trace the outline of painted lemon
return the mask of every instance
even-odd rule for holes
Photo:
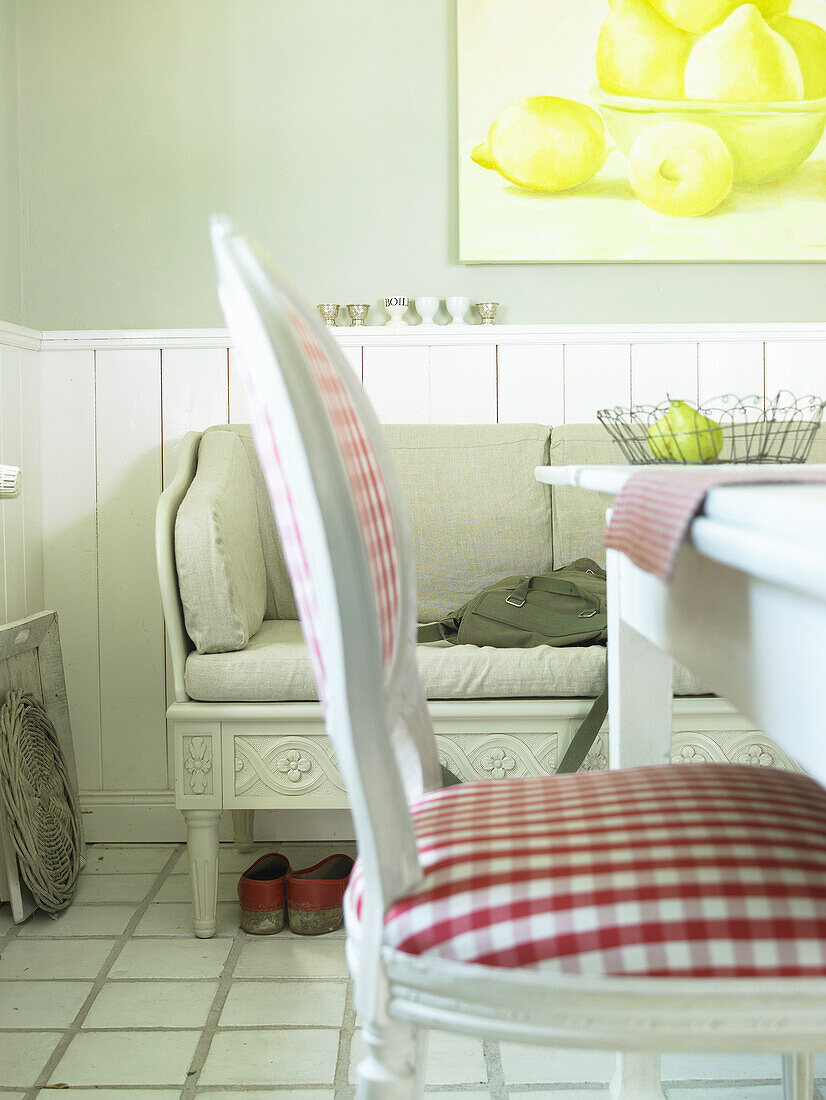
[[[769,27],[757,7],[752,4],[743,4],[720,25],[698,40],[689,57],[685,70],[685,93],[690,98],[736,102],[764,102],[801,100],[804,96],[804,83],[800,65],[794,50],[788,41]]]
[[[488,169],[496,170],[496,163],[491,156],[487,141],[484,141],[473,148],[471,155],[471,159],[482,167]]]
[[[631,187],[642,202],[659,213],[679,217],[701,216],[716,208],[728,195],[732,187],[734,171],[732,158],[722,138],[711,128],[695,122],[673,120],[658,123],[645,130],[631,146],[628,159],[628,174]]]
[[[694,42],[693,38],[662,18],[646,0],[613,0],[612,9],[602,26],[598,40],[596,58],[597,77],[602,88],[613,94],[665,99],[681,99],[684,95],[683,76],[686,63]]]
[[[743,0],[651,0],[653,7],[665,18],[677,27],[694,34],[704,34],[727,19],[740,5]],[[788,10],[791,0],[757,0],[756,5],[765,19],[771,20]]]
[[[599,115],[585,104],[565,99],[547,96],[536,96],[518,100],[503,109],[492,124],[487,139],[484,159],[492,162],[500,174],[519,187],[537,191],[556,192],[572,188],[592,178],[604,164],[607,154],[604,126]]]
[[[802,72],[805,98],[810,99],[826,97],[826,31],[820,26],[807,20],[785,15],[772,23],[772,29],[782,36],[793,47]]]

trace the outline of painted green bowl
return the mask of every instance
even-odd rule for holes
[[[808,158],[821,140],[826,126],[826,99],[770,103],[731,103],[697,100],[658,100],[610,94],[597,85],[593,92],[594,105],[601,115],[608,131],[619,149],[626,155],[636,138],[651,125],[666,120],[692,121],[704,124],[715,130],[725,142],[734,160],[734,186],[752,187],[782,180],[793,174]]]

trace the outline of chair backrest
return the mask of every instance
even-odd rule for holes
[[[211,227],[221,302],[232,335],[251,410],[253,431],[331,739],[346,783],[364,867],[363,919],[373,925],[381,921],[385,906],[416,884],[421,875],[407,801],[441,784],[435,741],[415,663],[416,599],[404,506],[377,420],[353,372],[318,317],[272,269],[258,248],[249,242],[224,218],[215,218]]]

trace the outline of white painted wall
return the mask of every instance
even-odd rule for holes
[[[39,410],[38,359],[39,335],[14,326],[0,324],[0,463],[19,466],[22,470],[22,491],[19,499],[0,501],[0,622],[10,622],[44,609],[41,516],[40,421]]]
[[[39,350],[0,346],[2,461],[23,460],[27,489],[22,501],[3,506],[4,613],[50,607],[59,612],[76,753],[84,804],[110,838],[144,840],[182,836],[182,823],[172,808],[172,780],[164,715],[169,681],[154,561],[153,526],[157,496],[173,474],[181,438],[187,430],[248,418],[225,330],[160,332],[43,333]],[[607,404],[662,400],[666,393],[705,398],[729,390],[771,392],[786,385],[801,393],[826,391],[826,326],[546,326],[416,330],[396,335],[378,329],[338,330],[336,334],[384,422],[570,422],[595,419],[596,409]],[[42,486],[42,536],[40,530],[38,486]],[[39,544],[42,537],[42,589]]]

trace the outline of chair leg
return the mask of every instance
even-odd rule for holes
[[[363,1037],[368,1049],[368,1054],[360,1063],[358,1069],[358,1100],[415,1100],[423,1094],[424,1071],[427,1033],[424,1028],[417,1028],[391,1020],[386,1020],[380,1024],[369,1024],[364,1027]]]
[[[784,1100],[812,1100],[814,1093],[814,1058],[812,1054],[788,1054],[783,1056],[782,1071]]]
[[[232,810],[233,824],[234,846],[241,853],[252,851],[254,845],[253,834],[254,810]]]
[[[659,1053],[639,1052],[618,1052],[615,1073],[610,1085],[610,1100],[665,1100],[665,1094],[661,1082],[660,1057]]]
[[[215,933],[217,925],[217,906],[219,831],[220,810],[183,810],[187,826],[187,846],[190,869],[190,881],[193,910],[193,929],[197,938],[211,938]]]

